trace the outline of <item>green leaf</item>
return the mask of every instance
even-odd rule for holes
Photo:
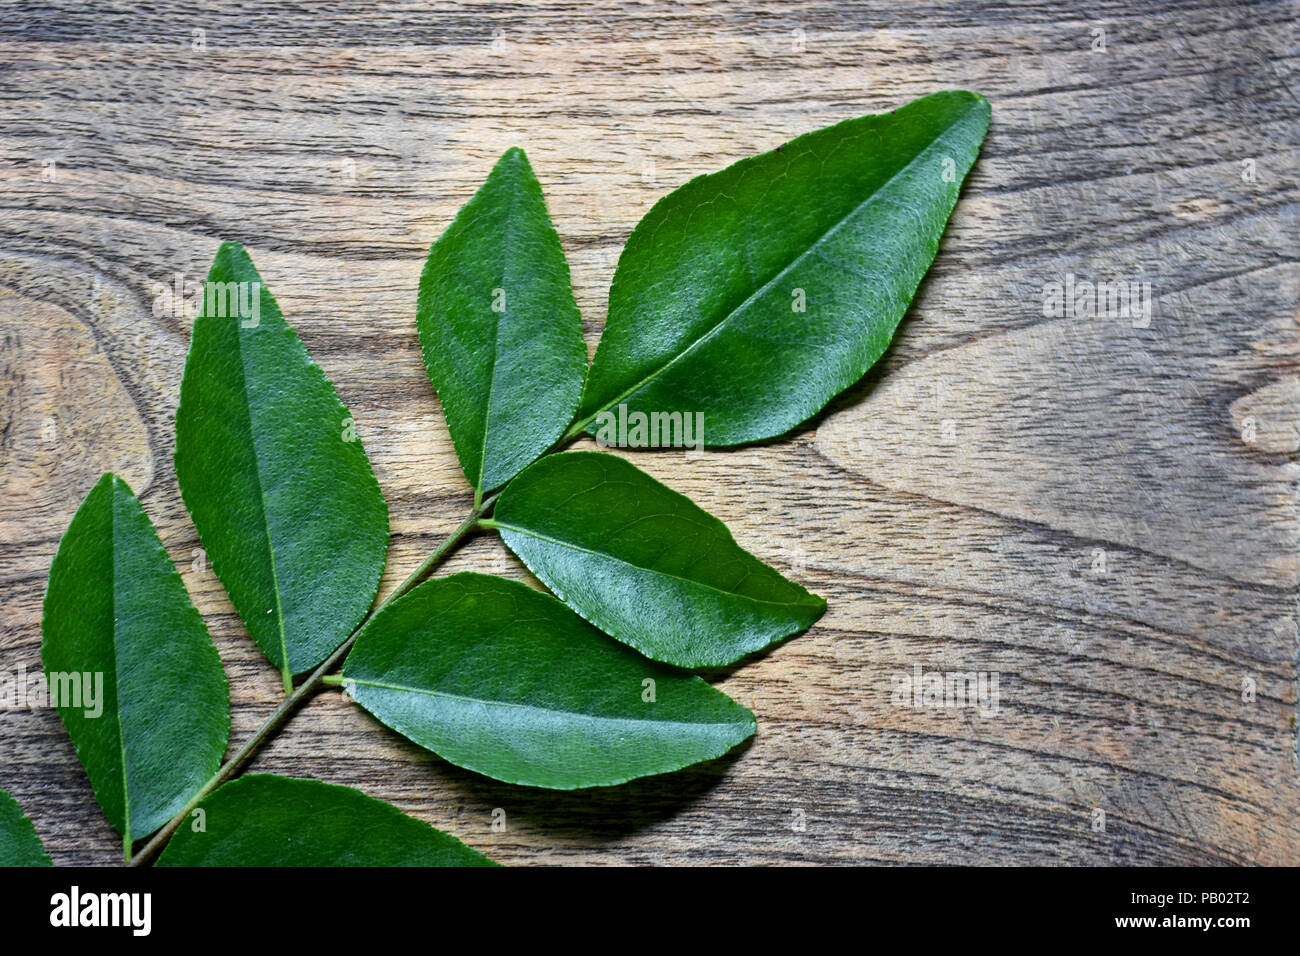
[[[362,632],[344,667],[343,684],[353,698],[387,725],[454,764],[510,783],[561,789],[613,785],[721,756],[756,731],[751,712],[699,679],[649,661],[596,631],[553,597],[506,579],[464,573],[426,582],[378,612]]]
[[[32,824],[13,797],[0,788],[0,867],[39,867],[52,865]]]
[[[146,514],[124,480],[106,473],[85,498],[65,533],[52,564],[44,603],[42,658],[52,699],[71,737],[98,800],[111,823],[124,837],[125,848],[162,826],[189,801],[216,772],[227,743],[230,722],[228,688],[221,662],[204,624]]]
[[[380,867],[393,866],[495,866],[494,862],[453,837],[399,811],[396,807],[348,787],[273,775],[246,775],[220,787],[200,803],[204,828],[196,832],[192,826],[181,826],[158,859],[157,866],[248,866],[255,867],[350,866]]]
[[[623,459],[609,454],[579,452],[547,456],[523,472],[502,492],[490,523],[532,572],[582,617],[651,658],[684,667],[724,666],[812,625],[826,610],[826,602],[740,548],[722,522]]]
[[[347,410],[292,328],[288,326],[246,252],[236,242],[221,245],[210,272],[203,309],[194,325],[177,414],[175,465],[181,492],[217,574],[255,641],[283,674],[287,690],[291,676],[315,668],[346,639],[370,608],[384,567],[388,535],[387,507]],[[239,296],[238,308],[221,291]]]
[[[428,374],[437,390],[465,476],[480,494],[502,485],[554,443],[569,424],[579,402],[587,361],[579,312],[571,290],[569,267],[546,209],[541,188],[522,149],[512,148],[503,155],[486,181],[432,247],[420,280],[417,315],[420,341]]]
[[[588,376],[577,427],[595,433],[620,404],[632,411],[703,413],[706,445],[731,445],[780,435],[817,413],[833,396],[859,379],[885,350],[933,257],[965,176],[975,160],[989,123],[990,104],[978,94],[950,90],[918,99],[893,112],[854,119],[799,137],[777,149],[693,180],[658,202],[635,228],[622,254],[611,286],[607,323]]]

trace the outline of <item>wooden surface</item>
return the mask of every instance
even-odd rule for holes
[[[255,762],[254,769],[355,785],[509,863],[1300,863],[1300,779],[1297,775],[1297,452],[1300,447],[1300,375],[1297,365],[1297,6],[1293,4],[660,4],[575,2],[544,6],[342,2],[274,9],[220,1],[201,14],[164,0],[139,11],[63,0],[0,9],[0,670],[39,666],[39,613],[51,556],[76,505],[104,469],[119,472],[139,493],[211,629],[231,679],[235,746],[274,708],[280,679],[247,637],[210,568],[192,566],[197,539],[175,486],[172,425],[190,320],[153,313],[154,283],[203,278],[219,240],[244,241],[287,315],[350,407],[392,510],[388,591],[466,513],[471,501],[420,359],[414,325],[415,288],[424,253],[508,145],[527,148],[569,258],[590,348],[601,333],[606,291],[621,243],[656,198],[690,178],[843,118],[892,108],[936,88],[975,88],[993,101],[992,129],[934,266],[892,350],[867,379],[804,429],[769,445],[701,454],[628,452],[638,464],[726,520],[742,544],[830,599],[828,615],[808,633],[738,669],[706,675],[759,715],[758,737],[734,755],[702,767],[609,790],[557,793],[511,787],[457,769],[396,737],[332,690],[320,694]],[[54,712],[0,713],[0,783],[25,806],[57,863],[113,864],[119,849]],[[1065,276],[1151,283],[1152,320],[1043,317],[1043,287]],[[895,706],[892,678],[915,668],[997,672],[999,713]],[[494,537],[465,546],[446,567],[527,576]],[[506,810],[506,832],[491,830],[493,808]]]

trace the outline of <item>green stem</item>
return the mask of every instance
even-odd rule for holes
[[[436,565],[467,536],[475,531],[479,520],[492,506],[496,499],[495,494],[477,505],[472,513],[382,602],[373,609],[342,645],[308,676],[301,686],[288,695],[263,724],[193,797],[133,858],[130,854],[130,843],[125,849],[130,866],[142,866],[156,854],[205,797],[235,775],[240,768],[322,684],[329,673],[343,660],[365,626],[381,609],[408,592]]]
[[[576,422],[568,429],[557,443],[550,451],[554,451],[570,443],[583,435],[588,425],[596,418],[599,413],[596,413],[580,421]]]

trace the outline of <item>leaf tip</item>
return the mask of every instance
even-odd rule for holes
[[[103,473],[83,499],[81,507],[85,507],[88,501],[106,498],[110,501],[121,496],[137,499],[133,490],[125,479],[113,472],[109,471]]]
[[[969,101],[974,109],[983,115],[986,121],[991,117],[991,111],[992,107],[989,99],[979,92],[959,89],[951,91],[954,94]]]
[[[91,490],[96,490],[102,487],[115,488],[122,486],[126,486],[126,482],[114,472],[109,471],[103,473]]]
[[[213,271],[223,266],[228,271],[233,272],[238,270],[242,266],[253,267],[251,257],[244,246],[239,241],[228,240],[221,242],[213,259]],[[212,281],[211,273],[208,281]]]
[[[752,737],[756,734],[758,726],[756,716],[750,709],[741,704],[737,703],[737,705],[743,711],[747,718],[741,725],[742,735],[737,742],[737,745]]]
[[[521,175],[526,179],[533,176],[532,168],[523,147],[512,146],[503,153],[495,165],[493,171],[493,176],[497,176],[507,172],[516,175]]]

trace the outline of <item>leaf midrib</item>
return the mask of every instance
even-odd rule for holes
[[[482,424],[483,432],[477,481],[474,482],[475,490],[480,493],[484,490],[485,479],[488,469],[488,451],[493,410],[492,397],[496,386],[502,334],[510,309],[509,277],[512,267],[512,257],[509,253],[512,244],[518,196],[514,190],[510,190],[510,201],[505,213],[506,222],[502,240],[503,254],[503,265],[501,285],[506,302],[495,325],[491,366]]]
[[[611,717],[570,710],[564,710],[510,701],[473,697],[430,689],[349,677],[344,676],[344,684],[349,683],[389,690],[412,693],[460,702],[525,710],[550,715],[619,724],[648,725],[654,727],[730,728],[740,726],[740,722],[690,721],[627,717]]]
[[[747,309],[751,303],[764,294],[864,208],[879,197],[898,177],[908,170],[933,148],[935,144],[970,114],[964,112],[960,118],[946,126],[906,163],[892,174],[883,184],[873,191],[792,260],[735,307],[727,312],[712,326],[663,364],[612,400],[608,401],[585,418],[579,431],[583,430],[599,415],[629,398],[712,338],[735,316]]]
[[[259,509],[266,535],[279,640],[282,656],[281,670],[287,687],[292,675],[276,561],[274,544],[262,475],[261,451],[257,439],[259,432],[254,426],[253,419],[254,409],[248,386],[247,360],[242,340],[242,327],[237,314],[234,333],[239,360],[241,392],[248,425],[247,439],[253,457],[254,473],[258,491]]]
[[[112,649],[114,673],[114,697],[116,705],[114,711],[119,740],[119,753],[122,765],[122,778],[124,805],[124,844],[128,849],[132,846],[129,780],[124,728],[122,720],[121,676],[120,661],[118,651],[118,628],[117,599],[119,559],[122,549],[117,546],[118,489],[115,480],[110,479],[109,492],[110,524],[110,541],[113,552],[112,569],[111,605],[113,626]]]
[[[714,592],[729,597],[753,603],[785,608],[815,608],[819,606],[818,601],[814,603],[765,600],[725,589],[702,581],[639,565],[620,557],[598,550],[578,545],[496,519],[496,523],[500,529],[513,531],[572,550],[591,555],[604,558],[635,570],[667,578]]]

